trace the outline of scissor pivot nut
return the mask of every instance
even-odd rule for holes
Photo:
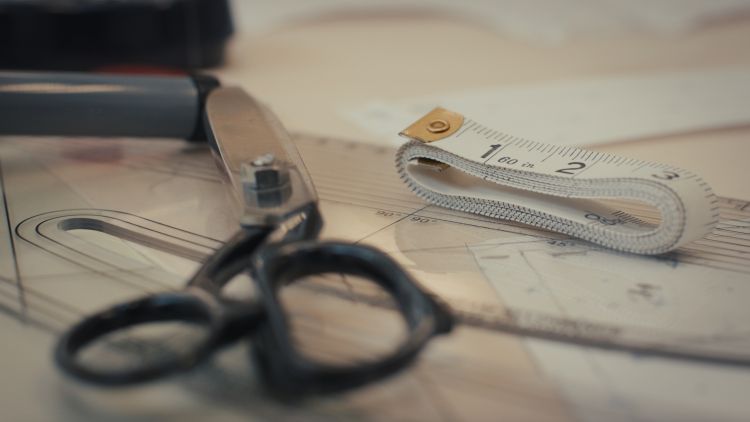
[[[249,164],[244,164],[241,168],[241,177],[244,189],[245,200],[248,205],[263,208],[276,207],[280,206],[290,197],[292,189],[291,188],[289,166],[282,162],[276,162],[272,155],[269,160],[265,160],[266,164],[256,165],[256,162],[261,162],[266,156],[260,157]]]
[[[275,164],[257,165],[253,162],[250,166],[246,165],[242,165],[242,181],[246,188],[261,191],[259,190],[277,189],[289,184],[289,171],[288,167],[282,163]]]
[[[254,184],[253,188],[257,190],[274,189],[289,184],[289,177],[287,169],[273,168],[263,168],[255,171],[254,178]]]

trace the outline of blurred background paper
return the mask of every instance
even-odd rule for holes
[[[301,21],[352,15],[385,15],[398,16],[405,13],[428,15],[447,15],[460,19],[474,20],[503,34],[543,44],[558,43],[574,37],[606,34],[615,35],[629,34],[634,32],[677,33],[717,20],[734,17],[738,14],[750,12],[750,0],[628,0],[624,1],[612,0],[593,1],[589,0],[480,0],[464,1],[434,0],[382,0],[374,2],[353,2],[346,0],[279,0],[271,2],[255,1],[235,2],[242,27],[257,33],[269,31],[284,25]]]
[[[456,111],[477,121],[497,128],[505,133],[541,142],[568,145],[591,145],[744,125],[750,123],[750,67],[727,67],[723,68],[683,72],[670,72],[630,76],[625,76],[495,87],[394,101],[374,101],[357,108],[341,112],[369,131],[396,146],[404,141],[394,135],[435,107],[440,106]]]
[[[254,32],[264,32],[286,24],[332,16],[389,14],[396,15],[408,12],[419,14],[444,14],[459,18],[474,20],[504,34],[534,42],[548,44],[561,42],[572,37],[606,34],[625,34],[637,32],[676,33],[694,28],[712,21],[735,16],[750,11],[750,2],[746,0],[605,0],[598,1],[584,0],[533,0],[477,0],[460,2],[444,0],[381,0],[373,2],[353,2],[345,0],[319,0],[314,2],[302,0],[281,0],[272,2],[262,1],[250,1],[236,2],[243,29]],[[242,13],[246,8],[253,13]]]

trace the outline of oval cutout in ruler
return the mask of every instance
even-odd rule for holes
[[[718,222],[718,202],[709,185],[693,172],[666,165],[571,147],[546,144],[512,136],[480,124],[457,113],[440,108],[436,108],[403,131],[401,135],[411,139],[397,151],[396,165],[401,177],[416,194],[431,203],[453,209],[526,224],[576,237],[616,250],[644,254],[658,254],[672,250],[708,234]],[[657,221],[644,221],[606,204],[606,200],[626,200],[649,204],[660,214]]]

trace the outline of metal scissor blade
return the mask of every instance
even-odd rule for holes
[[[275,216],[282,217],[301,204],[317,201],[317,196],[308,173],[298,152],[287,133],[272,113],[243,90],[235,87],[219,87],[210,93],[206,101],[205,115],[208,138],[219,165],[227,177],[243,208],[242,224],[268,224]],[[289,189],[282,192],[270,185],[281,184],[286,190],[286,183]],[[281,170],[282,176],[273,173]],[[280,192],[276,195],[274,189]]]

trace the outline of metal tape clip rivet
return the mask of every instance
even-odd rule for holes
[[[450,124],[448,121],[441,119],[437,119],[431,121],[427,126],[427,130],[432,133],[442,133],[448,131],[450,128]]]

